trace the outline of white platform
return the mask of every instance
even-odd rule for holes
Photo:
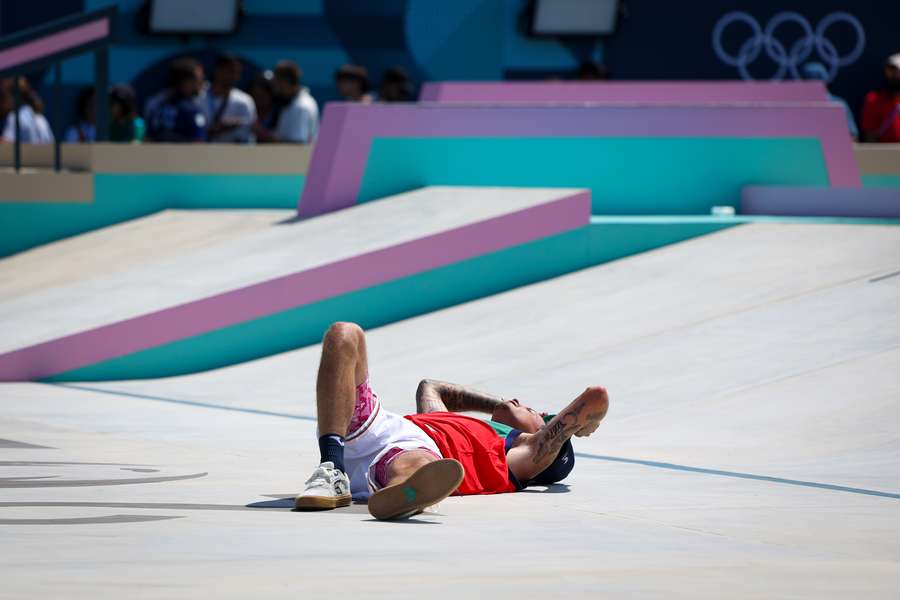
[[[590,383],[608,386],[613,401],[608,418],[592,438],[576,441],[576,469],[564,487],[503,496],[450,498],[434,512],[402,524],[372,522],[362,506],[320,514],[292,513],[286,507],[316,462],[314,381],[319,349],[314,347],[214,372],[164,380],[61,385],[1,384],[0,438],[56,448],[0,448],[0,573],[0,598],[47,597],[92,598],[128,594],[149,598],[247,598],[341,593],[349,597],[819,598],[894,597],[900,578],[900,274],[900,228],[876,226],[758,224],[744,226],[376,330],[368,336],[373,383],[389,410],[412,412],[416,382],[427,376],[466,383],[555,411]],[[191,476],[195,478],[134,485],[83,485],[86,480]],[[10,460],[123,464],[12,464]]]

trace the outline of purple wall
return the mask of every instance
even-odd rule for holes
[[[782,82],[706,81],[654,82],[552,82],[434,82],[424,84],[420,94],[420,101],[499,103],[514,102],[552,102],[556,103],[577,102],[626,102],[659,104],[666,103],[757,102],[793,102],[824,101],[828,99],[824,85],[818,81]]]
[[[741,213],[752,215],[797,216],[850,217],[863,218],[900,218],[900,188],[861,188],[857,189],[797,186],[793,187],[775,186],[747,186],[742,190]]]

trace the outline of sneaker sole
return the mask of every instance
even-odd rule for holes
[[[351,506],[351,495],[345,495],[336,497],[320,496],[301,496],[296,498],[295,503],[295,509],[304,511],[325,510],[329,510],[341,507]]]
[[[380,520],[407,518],[441,501],[456,491],[464,477],[464,470],[461,463],[453,459],[442,459],[428,464],[420,468],[403,483],[382,489],[371,496],[368,503],[368,510],[373,517]]]

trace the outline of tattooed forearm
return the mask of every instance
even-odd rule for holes
[[[539,431],[533,438],[533,446],[532,457],[534,464],[545,464],[553,461],[565,442],[573,435],[580,436],[587,436],[597,429],[600,422],[605,416],[609,407],[608,395],[605,389],[598,387],[588,389],[548,423],[546,427]]]
[[[503,402],[502,398],[459,385],[427,379],[420,382],[417,392],[417,410],[421,413],[425,412],[444,411],[456,412],[463,411],[475,411],[492,413],[495,407]]]
[[[539,433],[536,447],[532,457],[535,464],[544,462],[549,458],[554,458],[564,443],[584,424],[578,419],[585,406],[586,402],[579,403],[566,409],[551,420],[545,428]]]
[[[419,384],[416,395],[416,401],[417,413],[446,412],[448,409],[442,400],[435,385],[429,380],[422,380]]]

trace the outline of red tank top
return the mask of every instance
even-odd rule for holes
[[[515,485],[509,480],[504,441],[489,424],[482,420],[451,412],[434,412],[432,413],[409,415],[405,417],[424,431],[436,444],[445,458],[454,458],[463,465],[465,472],[464,479],[454,495],[494,494],[517,491]]]

